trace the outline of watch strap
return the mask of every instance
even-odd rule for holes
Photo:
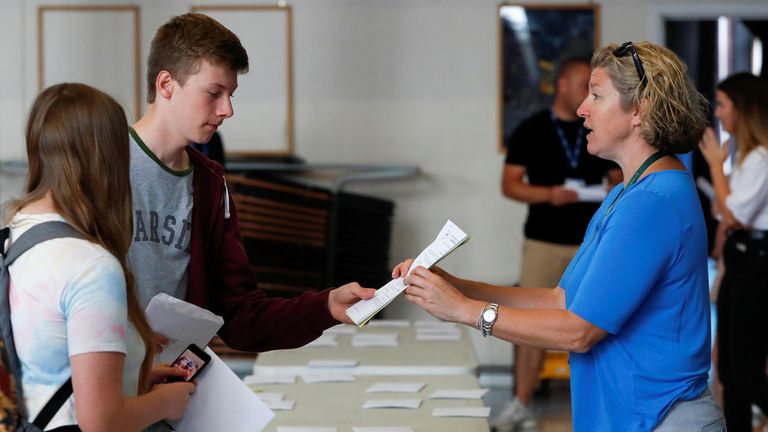
[[[480,317],[480,330],[483,336],[486,337],[492,335],[492,330],[494,325],[498,318],[498,311],[499,305],[495,303],[488,303],[483,310]],[[485,319],[485,312],[489,310],[494,310],[494,315],[493,319],[489,321]]]

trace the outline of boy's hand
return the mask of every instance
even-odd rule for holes
[[[360,300],[367,300],[373,297],[376,291],[375,289],[361,287],[356,281],[331,290],[329,297],[328,304],[330,312],[333,318],[341,322],[352,324],[352,320],[346,315],[345,311]]]

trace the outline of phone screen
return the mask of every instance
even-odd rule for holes
[[[182,377],[168,377],[164,382],[187,381],[194,379],[198,372],[200,372],[210,360],[210,358],[205,352],[193,345],[191,345],[180,354],[171,366],[184,370],[186,374]]]

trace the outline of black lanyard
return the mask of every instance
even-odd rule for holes
[[[552,110],[550,109],[550,116],[554,125],[564,151],[568,160],[569,164],[573,170],[576,170],[578,166],[580,153],[583,143],[585,129],[581,126],[577,129],[576,134],[575,144],[572,149],[567,138],[561,126],[559,121]]]
[[[636,183],[640,176],[645,172],[648,167],[661,158],[670,154],[672,154],[667,150],[659,150],[645,160],[633,175],[630,180],[619,192],[613,200],[604,215],[600,223],[595,230],[595,236],[600,230],[601,226],[612,210],[617,201],[624,191]]]

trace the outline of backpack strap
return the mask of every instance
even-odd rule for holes
[[[8,269],[19,256],[37,244],[50,240],[60,238],[76,238],[83,239],[82,235],[67,223],[58,221],[51,221],[38,224],[28,230],[17,239],[5,251],[5,242],[9,237],[11,228],[7,227],[0,231],[0,332],[5,344],[6,363],[14,377],[17,400],[20,400],[23,394],[21,380],[21,367],[15,347],[10,317],[9,290],[10,283]],[[57,391],[44,407],[33,423],[41,429],[44,429],[51,419],[66,401],[72,393],[72,383],[70,377]],[[19,403],[18,407],[22,417],[26,417],[26,409],[23,403]],[[2,282],[3,277],[9,278],[6,281]]]

